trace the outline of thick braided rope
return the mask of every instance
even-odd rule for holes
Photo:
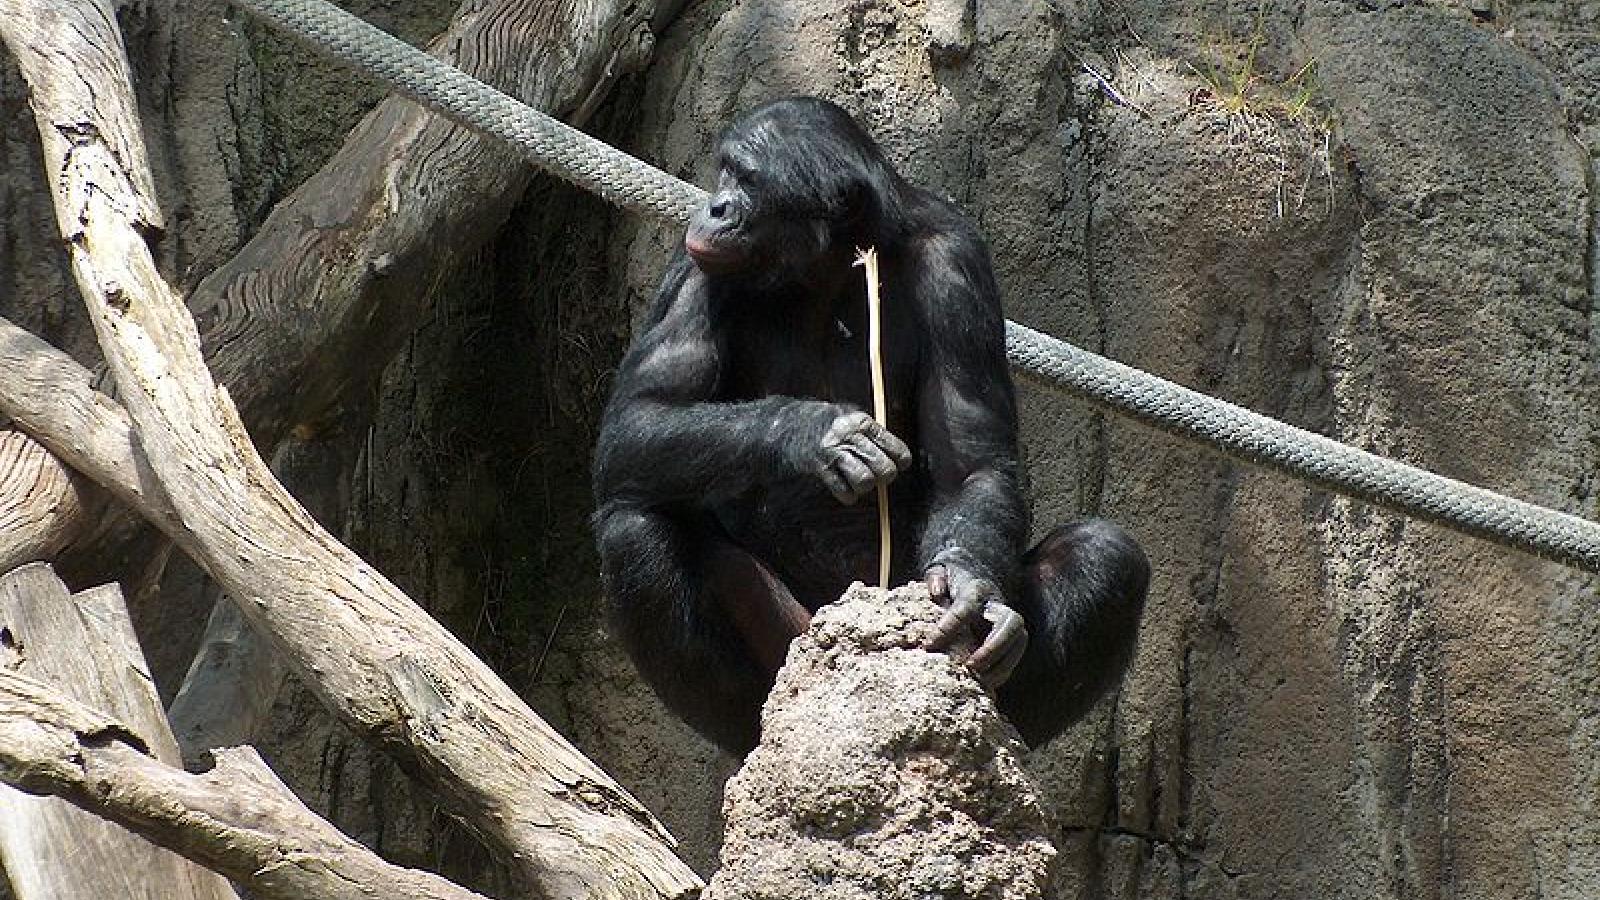
[[[704,200],[705,192],[530,107],[500,91],[370,25],[323,0],[233,0],[238,7],[265,20],[326,55],[377,76],[404,95],[476,131],[504,140],[537,166],[632,212],[685,220]]]
[[[1027,376],[1157,428],[1222,449],[1230,455],[1280,470],[1330,489],[1496,542],[1592,571],[1600,571],[1600,525],[1572,515],[1528,503],[1367,452],[1206,395],[1082,349],[1019,324],[1007,322],[1008,353],[1014,365]]]
[[[1344,494],[1593,572],[1600,572],[1600,524],[1518,500],[1369,453],[1189,389],[1008,321],[1008,350],[1012,363],[1026,376],[1152,426]],[[536,166],[632,211],[683,221],[705,200],[705,192],[554,119],[355,18],[324,0],[229,0],[324,53],[381,78],[399,92],[475,130],[506,141]]]

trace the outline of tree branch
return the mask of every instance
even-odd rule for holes
[[[146,467],[130,418],[119,403],[93,388],[94,375],[69,355],[0,316],[0,411],[66,464],[84,474],[126,506],[133,508],[187,550],[193,544],[158,482]],[[12,0],[0,0],[0,14],[11,15]],[[0,23],[0,38],[8,34],[5,23]]]
[[[0,669],[0,780],[31,793],[57,796],[232,879],[263,900],[369,900],[379,894],[399,900],[484,900],[481,896],[430,873],[391,865],[311,812],[281,783],[251,747],[215,750],[215,767],[202,775],[189,774],[150,757],[141,738],[129,726],[55,692],[41,682]]]
[[[515,872],[547,897],[679,897],[698,891],[702,883],[668,848],[669,835],[641,805],[561,738],[466,648],[399,590],[321,528],[278,483],[254,449],[228,395],[215,386],[201,356],[198,335],[185,307],[159,273],[143,239],[152,223],[139,200],[142,180],[128,170],[143,154],[118,151],[139,142],[131,105],[101,104],[101,97],[131,92],[125,65],[86,92],[73,92],[85,70],[79,58],[124,56],[110,7],[106,2],[46,3],[41,0],[0,0],[0,28],[30,85],[63,235],[101,345],[128,405],[149,463],[194,541],[197,557],[236,601],[252,624],[268,635],[326,706],[355,731],[385,749],[438,792],[446,805],[511,854]],[[77,15],[71,28],[56,28],[57,17]]]
[[[0,572],[7,571],[27,562],[48,559],[69,543],[87,523],[93,498],[99,494],[88,482],[24,432],[11,425],[0,425]]]

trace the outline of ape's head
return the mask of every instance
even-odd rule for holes
[[[779,281],[804,280],[808,269],[822,260],[849,259],[855,247],[880,243],[898,235],[901,213],[900,181],[876,144],[841,107],[816,98],[792,98],[764,104],[732,124],[720,140],[718,182],[705,207],[692,218],[685,235],[685,248],[701,270],[712,277],[758,272]]]

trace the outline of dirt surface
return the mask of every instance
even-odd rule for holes
[[[1051,824],[1038,787],[1020,763],[1025,749],[971,673],[947,655],[921,650],[941,612],[919,584],[887,592],[857,584],[838,602],[819,611],[807,633],[796,641],[762,714],[763,741],[727,785],[724,813],[728,823],[720,868],[707,890],[707,900],[980,900],[1031,900],[1042,897],[1055,854]]]

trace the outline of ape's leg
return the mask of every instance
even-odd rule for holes
[[[1149,579],[1149,564],[1138,544],[1126,531],[1108,521],[1089,519],[1056,528],[1023,558],[1022,583],[1016,607],[1026,624],[1030,640],[1024,658],[997,694],[1000,708],[1032,747],[1040,745],[1075,721],[1110,687],[1118,681],[1131,658]]]
[[[691,514],[677,515],[631,507],[613,507],[596,515],[596,531],[609,614],[615,632],[644,678],[667,705],[693,727],[729,751],[744,753],[754,747],[759,735],[759,712],[791,638],[805,629],[810,616],[765,565],[728,541],[717,526]]]

